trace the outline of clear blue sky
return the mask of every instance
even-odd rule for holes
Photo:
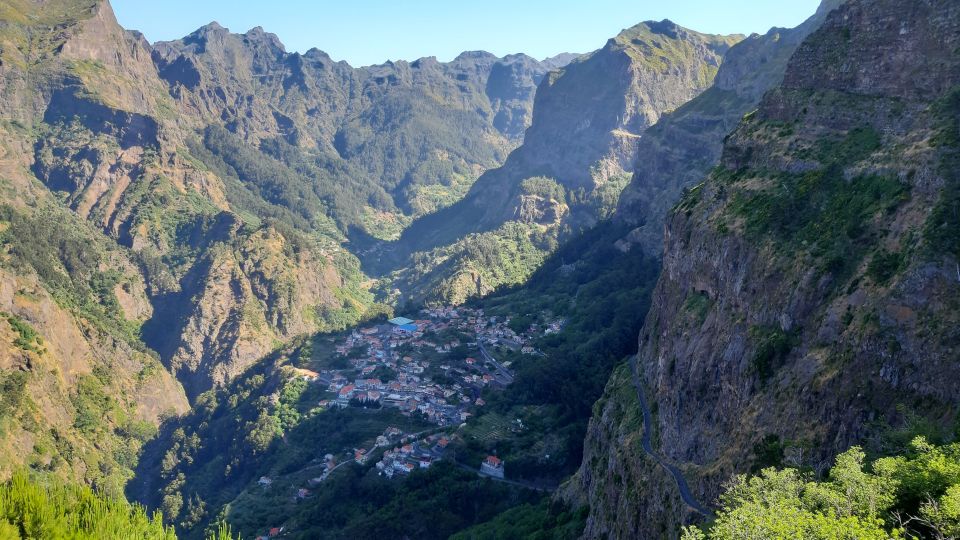
[[[814,12],[820,0],[351,0],[111,0],[121,25],[144,32],[149,41],[176,39],[213,20],[239,34],[257,25],[278,35],[289,51],[304,52],[314,46],[357,67],[392,60],[435,56],[445,62],[465,50],[485,50],[500,55],[522,52],[541,59],[562,52],[588,52],[598,48],[622,29],[642,21],[669,18],[679,24],[705,33],[763,33],[773,26],[794,27]]]

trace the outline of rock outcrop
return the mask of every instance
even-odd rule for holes
[[[840,4],[842,0],[827,0],[822,3],[815,15],[794,29],[774,28],[763,35],[753,34],[731,48],[720,67],[712,87],[679,108],[666,114],[646,132],[638,144],[632,178],[620,197],[615,218],[635,227],[626,240],[653,255],[661,256],[664,222],[670,210],[679,199],[683,189],[696,185],[719,162],[724,138],[747,113],[755,109],[765,93],[781,83],[789,59],[802,41],[821,25],[827,14]]]
[[[950,1],[851,0],[828,15],[822,27],[803,41],[789,62],[782,84],[764,97],[758,110],[744,119],[725,143],[721,162],[704,183],[686,194],[667,220],[663,271],[639,343],[639,366],[653,405],[659,452],[682,467],[699,500],[714,503],[724,481],[758,463],[753,449],[761,440],[776,441],[794,465],[820,470],[834,455],[857,443],[879,452],[917,417],[947,431],[953,430],[960,405],[957,399],[960,287],[957,272],[956,218],[958,134],[960,6]],[[634,515],[678,497],[675,490],[650,490],[638,485],[636,499],[623,506],[611,492],[622,469],[605,469],[585,460],[572,490],[598,509],[617,504],[619,515]],[[609,459],[622,454],[624,422],[611,422],[600,407],[592,422],[589,454]],[[629,532],[630,537],[677,537],[681,514],[668,512]],[[599,510],[585,534],[596,539],[618,529],[613,517]]]

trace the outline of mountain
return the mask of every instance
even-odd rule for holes
[[[746,116],[724,143],[721,162],[702,184],[689,191],[667,217],[663,271],[638,343],[635,377],[631,375],[632,362],[618,369],[597,407],[585,444],[583,465],[565,492],[593,508],[584,537],[676,536],[676,525],[694,515],[678,496],[677,481],[642,450],[645,426],[640,392],[650,405],[653,448],[689,484],[688,498],[710,506],[733,473],[785,463],[819,472],[850,445],[862,445],[875,456],[898,450],[917,432],[940,438],[954,436],[959,404],[955,394],[958,292],[956,226],[958,110],[960,7],[948,1],[906,3],[889,0],[850,0],[829,14],[821,28],[806,38],[791,57],[782,84],[765,95],[757,111]]]
[[[285,151],[320,167],[321,182],[349,184],[356,192],[351,199],[336,194],[328,211],[342,227],[356,227],[368,234],[383,235],[418,216],[454,202],[484,170],[497,166],[521,139],[529,123],[535,89],[548,70],[562,65],[566,57],[540,62],[520,53],[502,58],[480,51],[463,53],[450,63],[440,63],[433,57],[359,68],[334,60],[316,48],[303,53],[287,53],[277,37],[258,28],[236,35],[214,22],[178,41],[155,43],[152,55],[175,100],[198,126],[221,125],[255,148],[293,146]]]
[[[719,162],[724,138],[747,113],[755,109],[765,93],[781,82],[789,60],[801,41],[821,24],[828,13],[840,5],[841,0],[828,0],[821,4],[816,14],[794,29],[773,28],[764,35],[754,34],[731,48],[717,74],[712,87],[676,110],[666,114],[644,134],[638,145],[632,179],[621,194],[615,218],[635,228],[628,236],[626,245],[638,244],[649,253],[659,256],[662,252],[663,227],[668,211],[680,198],[683,189],[693,187]]]
[[[742,36],[710,36],[685,29],[669,21],[643,23],[622,32],[598,51],[579,58],[563,69],[551,73],[541,84],[534,103],[533,120],[521,146],[510,154],[503,166],[483,174],[460,203],[415,221],[392,247],[396,264],[403,268],[394,277],[394,285],[412,300],[463,302],[467,298],[487,293],[499,286],[519,283],[526,279],[545,255],[555,249],[558,239],[590,226],[611,213],[634,165],[638,140],[659,118],[709,88],[727,50]],[[382,262],[391,260],[379,251],[374,254]]]
[[[53,206],[66,208],[104,235],[104,244],[123,253],[143,290],[140,338],[179,379],[192,397],[231,378],[291,337],[352,324],[370,309],[373,298],[356,258],[341,245],[349,239],[391,235],[412,218],[457,200],[483,170],[497,166],[521,138],[530,118],[534,91],[548,70],[570,60],[566,54],[542,63],[521,54],[500,59],[484,52],[467,52],[445,65],[431,58],[355,69],[315,49],[303,55],[286,53],[278,38],[257,28],[238,36],[213,23],[178,41],[149,45],[140,34],[120,28],[107,2],[71,0],[54,9],[33,0],[11,3],[4,14],[1,115],[10,122],[5,135],[19,177],[39,179],[27,199],[49,197]]]
[[[88,158],[111,163],[95,170],[86,159],[73,162],[76,177],[124,177],[130,169],[128,159],[143,151],[138,141],[156,134],[152,121],[128,110],[157,104],[161,98],[149,80],[135,76],[146,64],[137,41],[117,28],[103,28],[109,16],[100,6],[80,2],[45,6],[29,2],[5,3],[0,31],[0,98],[3,119],[0,123],[0,184],[3,190],[0,277],[0,389],[0,475],[7,476],[17,467],[29,466],[62,478],[84,481],[114,495],[122,492],[142,444],[153,436],[161,419],[187,411],[189,405],[180,385],[138,337],[138,328],[154,314],[136,257],[101,232],[100,227],[65,208],[64,202],[33,175],[36,154],[57,153],[42,141],[59,128],[73,140],[86,137],[90,129],[98,129],[102,138],[85,150]],[[84,57],[105,52],[123,85],[88,87],[87,94],[79,95],[85,77],[95,77]],[[76,114],[67,126],[61,121],[64,114]],[[122,109],[109,106],[123,102],[129,107]]]

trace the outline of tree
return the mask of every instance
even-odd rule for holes
[[[838,456],[827,481],[813,481],[796,470],[767,468],[754,477],[737,476],[721,497],[722,508],[715,522],[706,529],[688,528],[683,531],[683,540],[764,539],[768,538],[851,539],[927,538],[937,540],[955,540],[960,537],[960,444],[937,447],[918,436],[904,455],[880,458],[867,468],[865,453],[857,446]]]

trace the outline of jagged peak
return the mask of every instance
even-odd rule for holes
[[[286,52],[283,44],[277,35],[266,31],[260,26],[256,26],[242,35],[248,40],[254,42],[262,43],[281,52]]]
[[[499,58],[495,55],[491,53],[486,51],[479,50],[477,51],[465,51],[459,54],[454,60],[454,62],[460,61],[473,60],[489,59],[490,60],[498,60]]]
[[[500,59],[501,62],[508,63],[520,62],[527,63],[535,63],[539,64],[540,61],[524,53],[515,53],[506,55]]]
[[[553,69],[564,67],[583,55],[580,53],[574,53],[564,52],[542,59],[541,63]]]
[[[629,47],[642,43],[647,43],[663,37],[673,40],[691,40],[703,42],[707,45],[715,48],[720,52],[724,52],[733,45],[743,40],[745,36],[738,34],[725,35],[715,34],[705,34],[682,26],[669,19],[658,21],[645,21],[623,30],[615,37],[608,41],[605,48],[610,49]]]
[[[436,56],[425,56],[417,59],[410,63],[411,68],[419,68],[430,67],[435,66],[440,64]]]
[[[203,34],[212,33],[229,32],[229,29],[223,26],[216,21],[211,21],[211,22],[198,28],[198,29],[191,33],[191,35],[199,35]]]

